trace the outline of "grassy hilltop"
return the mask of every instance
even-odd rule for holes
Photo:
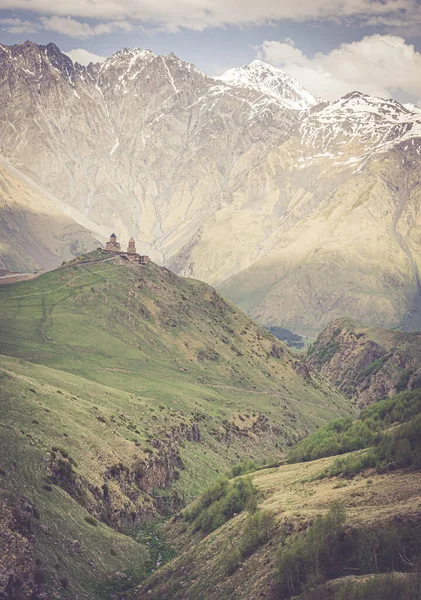
[[[347,401],[319,375],[311,372],[278,341],[204,283],[179,277],[153,264],[140,267],[96,251],[30,281],[0,287],[0,359],[1,427],[0,452],[1,554],[5,567],[0,574],[0,590],[8,584],[16,597],[34,592],[41,599],[44,592],[64,598],[108,598],[110,590],[123,589],[142,577],[142,570],[151,568],[150,538],[140,535],[137,542],[132,535],[148,521],[177,510],[203,490],[216,475],[249,456],[258,462],[282,456],[283,451],[315,427],[333,418],[351,414]]]

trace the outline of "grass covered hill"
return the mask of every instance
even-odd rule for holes
[[[195,523],[181,516],[166,526],[168,539],[177,551],[178,555],[155,573],[131,595],[131,600],[200,600],[206,588],[208,600],[227,600],[232,598],[278,600],[404,600],[420,600],[420,578],[416,594],[407,593],[416,583],[417,573],[414,567],[421,557],[421,542],[419,529],[421,473],[398,470],[385,474],[366,472],[348,480],[334,478],[318,480],[317,476],[335,461],[330,457],[307,463],[300,463],[259,471],[250,476],[257,495],[257,508],[251,513],[248,505],[209,534],[195,528]],[[340,507],[340,514],[335,516],[335,502]]]
[[[273,337],[204,283],[182,278],[152,263],[137,267],[122,258],[96,251],[32,280],[0,287],[0,386],[2,434],[0,438],[0,557],[0,590],[10,589],[10,597],[101,599],[142,579],[154,560],[148,536],[133,536],[147,521],[175,511],[204,490],[212,479],[246,457],[259,462],[278,456],[312,428],[352,412],[346,400],[318,374],[312,372]]]
[[[166,528],[168,538],[179,554],[146,581],[131,598],[137,600],[146,597],[156,600],[197,600],[206,588],[209,600],[220,600],[229,598],[283,600],[418,600],[421,596],[421,408],[421,390],[403,392],[393,398],[380,401],[365,409],[358,420],[344,419],[334,421],[299,443],[289,456],[291,464],[261,470],[230,480],[220,478],[198,500],[169,522]]]
[[[329,324],[319,336],[308,352],[308,363],[311,368],[317,370],[322,374],[347,397],[351,399],[360,407],[404,390],[410,390],[421,387],[421,332],[408,333],[375,327],[367,327],[348,319],[338,319]]]

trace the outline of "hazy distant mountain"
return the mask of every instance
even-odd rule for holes
[[[33,201],[18,209],[38,216],[41,196],[73,224],[72,241],[95,246],[93,237],[103,240],[114,229],[124,245],[132,234],[141,250],[181,274],[194,276],[216,285],[264,324],[278,324],[309,332],[317,330],[334,317],[347,315],[372,324],[415,328],[420,322],[421,219],[419,209],[419,182],[421,112],[391,100],[374,99],[356,92],[335,102],[318,104],[313,96],[283,72],[258,60],[213,79],[173,55],[158,56],[144,49],[125,49],[100,64],[83,67],[74,63],[53,44],[41,46],[28,42],[19,46],[0,46],[0,152],[5,169],[13,169],[13,178],[33,191]],[[6,246],[12,238],[7,224],[0,225],[4,240],[1,266],[25,269],[26,263],[50,266],[22,237],[19,265]],[[43,236],[42,227],[34,224],[30,234]],[[63,257],[63,247],[53,248],[58,261]],[[19,204],[19,192],[12,192],[14,202]]]

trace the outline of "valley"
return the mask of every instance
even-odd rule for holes
[[[166,536],[179,554],[142,584],[132,597],[199,599],[205,586],[209,598],[267,598],[272,600],[296,598],[307,599],[383,599],[415,600],[419,597],[421,580],[416,565],[421,553],[421,542],[418,525],[421,503],[419,416],[421,396],[419,389],[374,404],[352,423],[351,419],[336,420],[299,443],[288,456],[288,464],[256,471],[249,475],[249,484],[255,486],[255,505],[249,502],[239,514],[230,515],[226,522],[217,522],[204,532],[200,514],[218,515],[218,507],[224,497],[218,486],[226,485],[225,495],[240,482],[216,483],[196,504],[206,507],[193,522],[189,515],[195,504],[172,519],[166,526]],[[407,446],[402,445],[406,435]]]
[[[209,599],[235,598],[250,599],[258,597],[270,599],[290,598],[291,594],[281,595],[278,589],[277,565],[280,552],[288,536],[303,534],[317,516],[326,514],[335,502],[339,502],[346,510],[348,528],[367,529],[374,532],[386,527],[393,521],[414,526],[419,520],[420,488],[421,482],[419,473],[396,472],[392,474],[380,475],[370,472],[348,481],[333,479],[317,481],[311,480],[332,462],[331,458],[306,463],[283,466],[277,469],[267,469],[252,475],[252,480],[259,493],[259,511],[268,511],[275,516],[275,527],[268,541],[258,548],[247,559],[242,559],[232,574],[229,569],[230,553],[240,545],[247,513],[243,512],[206,537],[191,532],[179,519],[168,528],[168,539],[180,554],[150,578],[132,596],[137,600],[145,596],[162,600],[173,599],[194,600],[200,597],[205,586]],[[351,598],[352,588],[364,579],[352,565],[348,572],[343,571],[342,576],[321,587],[314,598]],[[294,598],[308,598],[297,594]],[[403,600],[405,596],[394,596]],[[340,596],[340,590],[347,595]]]
[[[199,598],[205,586],[208,598],[290,598],[293,588],[280,592],[283,555],[307,532],[340,503],[347,535],[358,551],[360,528],[369,528],[377,545],[380,533],[399,521],[405,531],[417,521],[420,487],[416,454],[397,438],[394,451],[399,462],[391,468],[383,461],[387,436],[412,435],[419,413],[419,335],[361,326],[347,319],[333,321],[306,352],[295,353],[206,284],[179,276],[152,262],[141,264],[129,261],[126,254],[97,251],[84,254],[37,278],[0,286],[0,327],[2,351],[0,358],[1,423],[0,502],[1,588],[12,597],[79,599]],[[310,593],[337,600],[342,590],[365,589],[365,576],[349,578],[345,568],[360,569],[352,559],[327,571]],[[392,544],[393,564],[384,558],[384,574],[392,568],[403,573],[400,585],[413,586],[410,566],[417,555],[418,541],[407,538]],[[411,548],[407,563],[400,562],[401,544]],[[358,406],[370,405],[358,418]]]
[[[80,257],[33,280],[0,286],[0,300],[2,429],[1,500],[4,510],[1,525],[2,549],[11,558],[3,574],[3,584],[22,581],[41,599],[53,591],[58,597],[103,598],[101,588],[108,580],[113,587],[121,572],[121,588],[141,579],[148,560],[147,547],[127,535],[139,525],[173,514],[202,492],[213,478],[247,457],[261,464],[281,459],[286,449],[317,426],[335,417],[356,414],[352,405],[317,373],[307,369],[302,358],[292,355],[286,347],[206,284],[179,277],[155,264],[135,265],[118,256],[95,252]]]

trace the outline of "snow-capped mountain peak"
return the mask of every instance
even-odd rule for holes
[[[99,72],[101,73],[114,68],[120,69],[123,68],[127,74],[137,65],[142,65],[146,64],[155,58],[155,54],[148,50],[140,48],[134,48],[132,49],[126,48],[117,52],[103,62],[100,67]]]
[[[409,108],[409,105],[405,106],[393,99],[387,99],[379,97],[374,97],[355,91],[347,94],[335,101],[329,102],[324,102],[311,109],[309,114],[313,116],[319,115],[321,119],[341,121],[345,119],[359,120],[363,123],[367,123],[373,120],[373,123],[379,123],[390,124],[406,122],[419,121],[419,112]]]
[[[237,87],[252,89],[272,97],[278,102],[282,103],[285,107],[294,110],[305,110],[317,104],[315,97],[302,87],[299,82],[285,73],[280,69],[260,60],[254,60],[254,61],[241,67],[231,69],[225,72],[219,79],[228,84]]]

